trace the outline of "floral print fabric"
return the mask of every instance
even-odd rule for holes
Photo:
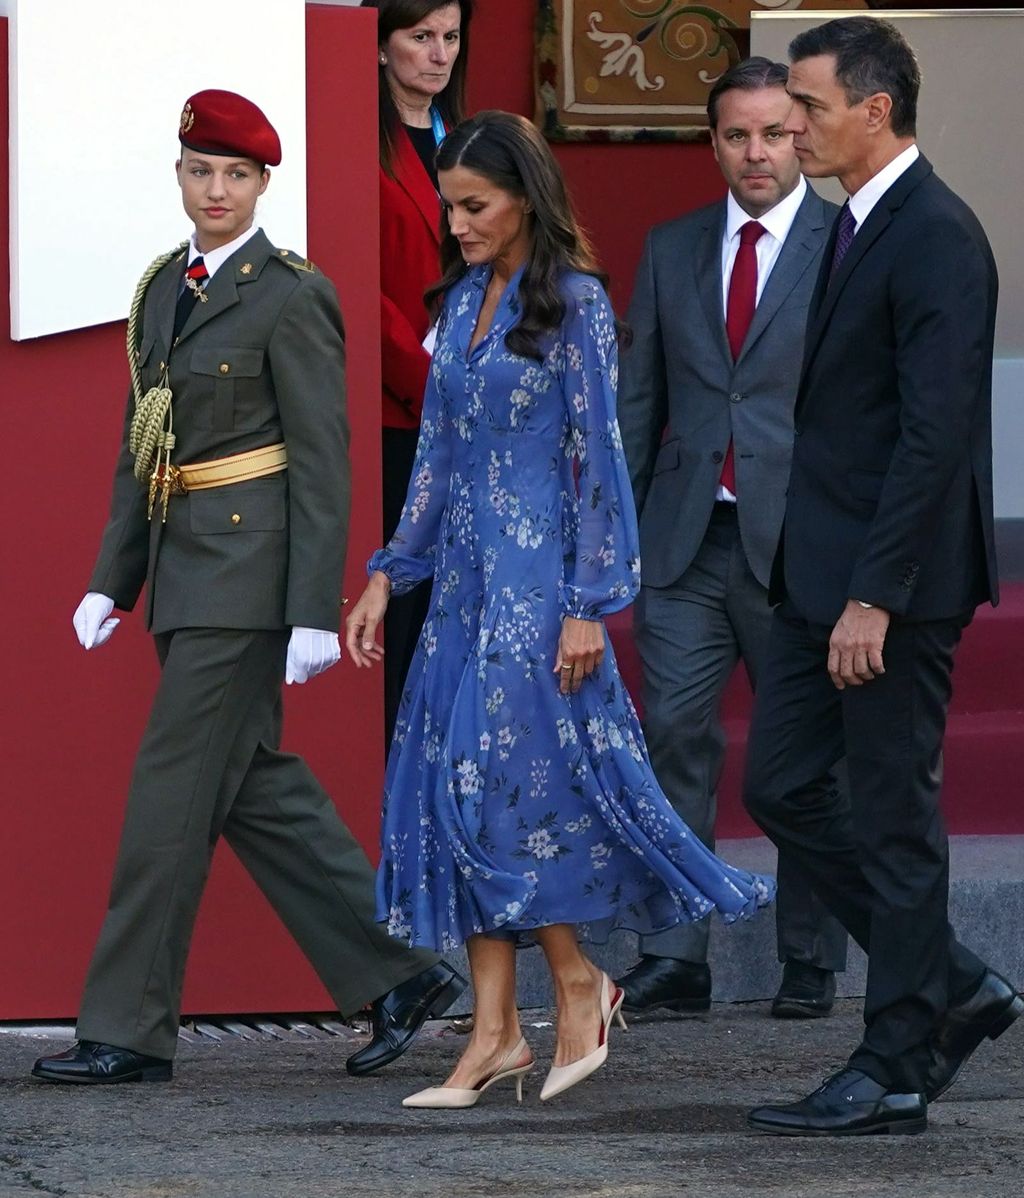
[[[562,283],[567,310],[560,330],[543,344],[543,362],[510,353],[504,337],[519,315],[518,274],[510,280],[487,335],[470,350],[491,268],[471,269],[446,297],[428,384],[417,455],[404,512],[394,538],[368,565],[387,574],[397,595],[433,575],[431,606],[407,681],[387,770],[377,891],[378,915],[397,937],[446,952],[474,933],[526,933],[540,925],[568,922],[595,938],[620,925],[648,933],[719,910],[727,920],[749,915],[772,898],[774,882],[733,869],[710,852],[677,816],[653,777],[637,718],[607,641],[603,663],[576,695],[562,695],[553,669],[563,616],[599,619],[631,603],[639,587],[638,536],[630,486],[616,420],[617,334],[613,313],[601,285],[590,276],[569,273]]]

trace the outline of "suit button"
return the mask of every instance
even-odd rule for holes
[[[231,522],[236,525],[241,524],[241,516],[237,513],[231,515]]]
[[[719,451],[714,451],[711,455],[711,459],[714,463],[718,464],[722,462],[724,457],[723,453]]]
[[[222,374],[228,374],[230,370],[229,364],[225,363],[221,363],[219,367],[219,372]]]
[[[735,403],[741,402],[743,398],[742,394],[733,392],[730,396],[730,402]]]

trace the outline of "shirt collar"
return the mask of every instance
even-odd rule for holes
[[[876,204],[898,179],[920,156],[920,152],[916,144],[912,144],[873,176],[856,192],[849,199],[849,207],[859,229]]]
[[[191,235],[189,248],[188,261],[189,266],[201,255],[209,276],[213,276],[218,268],[234,253],[261,230],[255,223],[251,227],[232,241],[205,254],[201,254],[196,244],[195,231]]]
[[[785,241],[807,192],[807,182],[801,174],[797,186],[790,193],[771,209],[759,217],[753,218],[741,208],[731,191],[727,195],[727,206],[725,237],[728,242],[738,235],[741,228],[755,218],[767,232],[780,243]]]

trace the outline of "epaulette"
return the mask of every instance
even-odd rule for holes
[[[308,273],[317,273],[317,267],[307,258],[301,258],[290,251],[286,250],[279,250],[278,253],[281,260],[294,269]]]

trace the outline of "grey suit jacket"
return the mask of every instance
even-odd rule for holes
[[[167,361],[172,392],[176,465],[199,463],[281,442],[287,445],[289,470],[277,475],[171,497],[166,525],[161,522],[159,504],[148,522],[146,490],[135,479],[126,437],[134,405],[130,392],[110,514],[89,589],[111,596],[119,608],[130,610],[147,584],[146,624],[155,634],[185,627],[268,629],[302,626],[337,631],[340,621],[340,596],[347,535],[350,488],[344,378],[344,332],[334,287],[323,275],[257,233],[218,269],[207,288],[208,303],[197,303],[175,344],[171,345],[175,306],[185,265],[181,254],[154,277],[145,300],[140,352],[143,389],[156,385]]]
[[[646,240],[628,316],[634,339],[620,362],[618,413],[640,524],[643,585],[659,587],[673,584],[690,565],[706,533],[730,436],[734,440],[740,536],[752,572],[766,588],[782,523],[792,453],[793,416],[808,308],[824,246],[838,210],[809,188],[766,284],[740,357],[734,363],[726,337],[721,262],[726,205],[724,200],[653,229]]]

